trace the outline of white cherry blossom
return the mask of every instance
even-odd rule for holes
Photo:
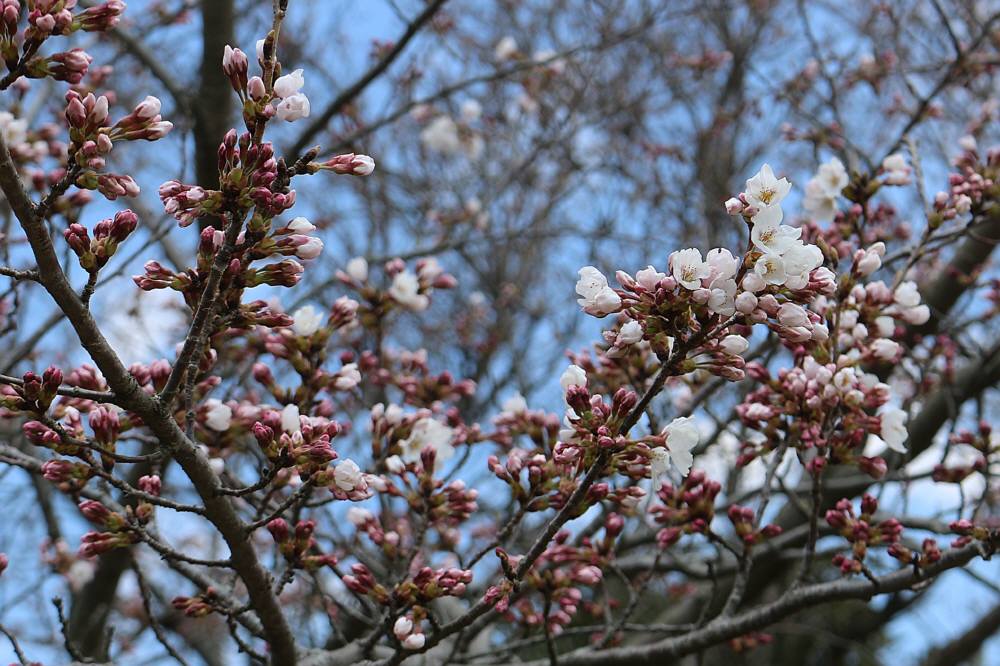
[[[616,311],[621,307],[621,300],[617,293],[609,287],[606,277],[593,266],[585,266],[579,270],[579,279],[576,284],[576,292],[580,297],[577,302],[590,314],[601,317]]]
[[[712,268],[703,261],[700,250],[693,247],[675,252],[670,255],[670,265],[673,277],[679,283],[686,288],[692,290],[700,288],[702,279],[709,277]]]
[[[296,335],[306,337],[313,335],[322,325],[324,317],[323,314],[312,305],[306,305],[295,311],[292,316],[294,321],[292,325],[292,328]]]
[[[205,425],[212,430],[219,432],[227,431],[231,425],[232,409],[227,405],[216,399],[210,399],[205,402],[206,408]]]
[[[765,163],[757,174],[746,181],[745,195],[750,204],[758,208],[765,208],[779,204],[783,200],[790,190],[792,184],[785,178],[777,179],[769,165]]]

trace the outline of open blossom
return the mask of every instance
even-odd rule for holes
[[[776,179],[770,166],[765,163],[757,174],[747,180],[745,192],[748,202],[753,206],[761,209],[779,204],[790,191],[791,184],[786,178]]]
[[[907,415],[905,411],[895,407],[886,407],[882,412],[880,416],[880,437],[887,445],[892,450],[901,453],[906,453],[907,450],[904,444],[908,436],[906,425]]]
[[[420,139],[427,148],[445,154],[454,154],[462,151],[462,144],[457,124],[448,115],[440,115],[430,122],[420,133]]]
[[[284,432],[289,433],[299,432],[301,430],[300,413],[297,405],[290,404],[285,406],[282,410],[280,418],[281,426]]]
[[[910,181],[911,168],[907,163],[903,155],[898,153],[894,153],[883,160],[881,167],[886,177],[885,182],[890,185],[907,185]]]
[[[209,399],[206,403],[205,425],[209,428],[218,432],[223,432],[229,429],[231,424],[232,409],[217,399]]]
[[[754,224],[751,231],[751,239],[754,245],[761,251],[781,255],[795,245],[801,236],[801,229],[768,220],[762,220],[762,215],[758,214],[754,219]]]
[[[754,268],[756,275],[766,283],[769,284],[780,285],[784,283],[786,279],[786,274],[784,262],[780,255],[772,253],[764,253],[756,262]]]
[[[617,293],[608,286],[607,280],[603,274],[592,266],[585,266],[579,270],[579,279],[576,284],[576,292],[582,297],[577,300],[587,313],[601,317],[616,311],[621,307],[621,300]]]
[[[362,378],[356,363],[348,363],[340,369],[334,382],[334,389],[344,391],[351,390],[360,383]]]
[[[638,284],[649,291],[654,291],[660,281],[666,278],[666,274],[656,271],[651,265],[646,268],[641,270],[636,273],[635,279]]]
[[[414,273],[404,270],[394,276],[393,281],[388,291],[389,295],[398,303],[409,310],[420,311],[426,309],[429,304],[429,298],[425,295],[419,293],[420,286],[418,278]]]
[[[560,380],[560,385],[564,392],[568,390],[570,386],[587,386],[587,376],[585,371],[580,367],[576,365],[571,365],[562,373]]]
[[[710,270],[709,278],[713,281],[723,279],[723,280],[733,278],[737,273],[740,263],[738,259],[734,257],[728,249],[724,248],[716,248],[709,251],[705,257],[705,262],[708,266]]]
[[[319,329],[323,322],[323,314],[312,305],[307,305],[300,308],[293,313],[294,322],[292,328],[296,335],[307,337],[312,335]]]
[[[660,479],[667,474],[669,470],[670,460],[670,455],[666,448],[657,447],[652,449],[649,458],[650,463],[651,477],[655,480]]]
[[[692,290],[700,288],[702,279],[709,277],[712,268],[703,261],[700,250],[693,247],[675,252],[670,255],[670,263],[672,275],[676,281],[686,288]]]
[[[794,289],[802,289],[808,284],[810,273],[821,266],[823,259],[822,251],[815,245],[798,242],[783,254],[782,258],[786,275],[785,286]]]
[[[289,74],[283,75],[274,81],[273,88],[274,94],[283,99],[287,98],[299,93],[304,84],[303,69],[297,69]]]
[[[338,488],[345,491],[350,491],[354,489],[363,482],[363,475],[358,465],[352,459],[344,459],[335,467],[334,474],[334,481]]]
[[[671,462],[685,477],[688,473],[693,463],[693,450],[700,440],[700,435],[692,417],[678,417],[665,427],[662,433],[666,443],[666,448],[652,448],[651,467],[652,477],[658,478],[665,474]]]
[[[427,417],[419,420],[412,426],[410,436],[400,442],[402,449],[402,460],[406,462],[415,462],[420,460],[420,455],[422,450],[429,447],[435,451],[435,460],[437,465],[453,456],[455,451],[452,442],[454,435],[454,429],[432,418]]]
[[[348,261],[344,271],[350,278],[359,283],[363,283],[367,281],[369,268],[367,260],[363,257],[354,257]]]
[[[737,287],[735,280],[731,278],[725,278],[721,277],[714,280],[709,286],[710,295],[706,305],[710,312],[724,316],[731,316],[736,312],[735,302]]]
[[[523,413],[527,411],[528,407],[526,400],[519,392],[517,392],[505,400],[500,408],[504,413],[514,415]]]
[[[281,120],[288,122],[292,122],[309,116],[311,111],[309,99],[303,94],[298,93],[283,99],[276,107],[276,116]]]
[[[511,36],[506,36],[498,41],[494,48],[494,56],[497,61],[507,60],[515,57],[518,52],[518,46],[516,40]]]
[[[620,346],[627,346],[633,344],[642,340],[643,334],[643,330],[641,324],[634,320],[630,320],[622,325],[616,337],[615,345]]]
[[[820,166],[816,176],[809,180],[805,187],[805,194],[802,207],[817,221],[826,222],[833,220],[837,212],[837,200],[843,189],[849,183],[849,177],[843,164],[838,158],[834,158]]]

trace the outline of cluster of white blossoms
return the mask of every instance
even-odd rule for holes
[[[273,83],[272,90],[275,96],[280,100],[275,107],[275,114],[280,120],[291,122],[310,116],[310,102],[306,95],[301,91],[304,85],[303,69],[297,69],[289,74],[278,77]],[[254,77],[247,86],[254,100],[264,93],[263,83],[258,77]],[[265,40],[261,39],[256,42],[256,54],[259,62],[264,63],[264,48]],[[234,50],[227,46],[226,54],[224,58],[224,65],[231,59]]]
[[[823,256],[819,247],[801,242],[801,229],[782,224],[783,212],[780,204],[792,186],[786,178],[776,179],[769,165],[764,164],[759,173],[747,181],[744,195],[752,217],[751,241],[762,254],[755,262],[754,273],[745,278],[742,286],[746,291],[755,292],[763,290],[766,285],[781,285],[791,289],[802,289],[808,284],[811,272],[823,264]]]
[[[695,292],[693,298],[696,302],[704,303],[710,312],[724,316],[732,316],[736,310],[737,283],[735,279],[740,263],[727,248],[717,248],[709,251],[703,260],[699,249],[689,248],[671,253],[669,260],[671,274],[675,281],[685,288]],[[662,274],[649,275],[647,270],[646,279],[654,278],[658,281],[662,279]]]
[[[615,274],[624,291],[612,289],[604,275],[592,266],[581,267],[576,285],[579,303],[587,313],[599,317],[625,310],[628,317],[614,336],[607,336],[610,357],[620,356],[627,347],[643,339],[643,325],[633,303],[663,287],[668,293],[680,288],[680,297],[704,307],[709,313],[729,318],[739,313],[751,322],[761,323],[771,318],[777,319],[782,335],[794,341],[826,340],[827,328],[818,317],[812,316],[800,303],[808,302],[818,293],[833,293],[837,277],[823,265],[824,257],[818,246],[801,241],[801,229],[784,224],[781,203],[792,187],[788,180],[776,178],[770,166],[765,163],[758,173],[746,182],[745,192],[725,203],[728,211],[748,218],[751,224],[751,246],[746,256],[736,257],[727,248],[714,248],[704,255],[696,247],[674,251],[669,258],[669,276],[650,266],[638,272],[634,278],[621,270]],[[843,188],[845,173],[839,161],[825,164],[819,178],[826,193],[834,193]],[[873,256],[866,259],[865,268],[880,264],[881,256],[873,249]],[[781,291],[777,287],[801,293],[795,297],[787,295],[780,301],[773,292]],[[742,273],[744,263],[753,270]],[[742,347],[733,341],[728,347]]]
[[[281,100],[276,107],[276,115],[279,119],[290,122],[308,117],[310,113],[310,103],[305,94],[300,91],[304,84],[303,70],[297,69],[290,74],[281,76],[274,82],[273,91]]]
[[[803,209],[817,222],[831,222],[838,211],[837,200],[850,180],[842,162],[835,157],[820,166],[815,176],[807,182],[804,190]]]

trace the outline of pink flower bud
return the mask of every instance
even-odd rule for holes
[[[393,627],[393,631],[398,640],[402,640],[411,634],[413,627],[413,622],[407,616],[401,616],[396,621]]]
[[[161,480],[159,476],[155,475],[147,475],[140,478],[138,484],[140,489],[144,492],[151,495],[159,496],[161,491]]]
[[[255,76],[250,78],[247,84],[247,92],[251,99],[255,101],[258,101],[262,99],[266,93],[266,87],[260,76]]]
[[[422,634],[412,634],[408,636],[402,642],[403,647],[409,650],[420,650],[425,645],[425,635],[421,633]]]

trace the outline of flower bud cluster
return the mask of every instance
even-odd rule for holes
[[[693,469],[680,486],[675,488],[672,484],[664,483],[656,493],[661,502],[652,506],[650,511],[656,523],[663,526],[657,533],[657,542],[662,549],[675,545],[683,534],[705,534],[715,516],[715,500],[722,488],[718,482],[708,479],[704,472]]]
[[[215,611],[224,612],[217,594],[213,588],[209,587],[205,592],[194,597],[179,596],[172,599],[172,605],[175,609],[183,612],[187,617],[198,618],[204,617]]]
[[[84,487],[89,479],[94,475],[95,471],[92,466],[81,462],[72,462],[62,459],[54,459],[45,462],[42,466],[42,474],[45,479],[54,484],[63,492],[70,494],[78,492]]]
[[[888,550],[888,554],[897,559],[904,564],[918,567],[922,567],[937,562],[941,556],[941,551],[935,539],[930,538],[926,538],[922,541],[920,552],[916,552],[899,542],[893,543]]]
[[[974,473],[986,473],[989,468],[990,459],[1000,452],[1000,442],[993,436],[992,427],[986,420],[981,420],[976,431],[962,429],[950,435],[949,440],[952,446],[963,445],[973,448],[980,455],[970,464],[961,465],[947,464],[938,464],[933,468],[932,479],[937,482],[960,483]]]
[[[333,554],[321,554],[317,543],[313,535],[315,528],[315,520],[299,520],[292,531],[287,522],[281,518],[276,518],[267,523],[267,529],[271,534],[282,555],[291,567],[303,569],[307,571],[315,571],[325,566],[335,567],[338,561]]]
[[[852,544],[850,556],[838,553],[833,559],[833,564],[839,568],[843,574],[855,574],[863,572],[865,568],[864,560],[870,546],[886,546],[891,547],[900,541],[903,526],[894,517],[876,523],[874,516],[878,509],[878,501],[872,496],[866,494],[862,498],[860,506],[860,515],[855,515],[855,510],[850,500],[845,498],[837,502],[834,509],[828,510],[825,515],[826,522],[842,537]],[[895,556],[903,556],[903,551],[897,547]]]
[[[30,370],[22,376],[22,384],[5,385],[9,392],[0,395],[0,406],[7,410],[19,412],[27,412],[38,415],[44,415],[49,409],[63,381],[63,372],[55,366],[49,366],[40,376]]]
[[[820,364],[812,355],[801,356],[794,368],[780,370],[775,378],[762,364],[748,364],[748,373],[762,385],[749,393],[736,410],[745,426],[763,434],[767,440],[759,444],[746,442],[737,464],[744,465],[783,442],[807,453],[809,471],[817,474],[827,462],[855,465],[875,478],[882,478],[888,466],[881,457],[868,458],[861,454],[868,434],[877,434],[892,450],[905,453],[906,412],[886,404],[890,397],[889,387],[875,376],[862,370],[842,355],[836,363]],[[828,419],[830,413],[839,414],[836,420]],[[879,415],[872,414],[881,407]]]
[[[607,562],[609,553],[595,548],[589,539],[582,540],[580,546],[570,545],[568,532],[560,531],[525,576],[522,590],[532,594],[522,594],[516,599],[509,598],[506,584],[490,587],[485,596],[508,621],[529,630],[544,626],[551,634],[559,634],[569,625],[580,610],[594,611],[594,604],[586,600],[585,593],[587,589],[599,586],[603,579],[603,567]],[[512,557],[498,547],[497,554],[508,577],[520,562],[520,557]],[[608,539],[613,542],[616,521],[612,519]]]
[[[690,248],[670,254],[668,275],[650,266],[633,276],[620,270],[615,276],[623,289],[612,289],[603,275],[592,266],[582,268],[576,287],[584,311],[600,317],[620,311],[623,317],[617,330],[606,333],[609,357],[621,357],[630,348],[645,340],[660,359],[670,356],[675,342],[697,341],[693,354],[709,354],[709,358],[682,368],[686,371],[701,367],[733,381],[744,378],[741,354],[747,349],[745,328],[762,322],[790,344],[825,341],[830,333],[820,314],[807,307],[817,295],[832,295],[837,287],[834,273],[824,266],[824,254],[817,246],[801,241],[802,229],[781,224],[783,214],[780,203],[792,186],[786,179],[776,179],[767,164],[748,182],[746,191],[727,205],[732,213],[742,215],[750,227],[750,247],[739,260],[726,248],[712,249],[704,258],[698,249]],[[741,324],[744,330],[724,324]]]
[[[977,524],[970,520],[966,519],[961,519],[950,523],[949,528],[952,532],[961,536],[951,542],[951,547],[958,548],[967,545],[973,541],[990,542],[994,542],[1000,537],[1000,533],[996,520],[990,520],[988,523],[984,521]]]
[[[66,93],[67,104],[65,113],[70,129],[71,144],[69,151],[76,165],[82,170],[74,183],[80,188],[100,191],[106,198],[113,200],[120,196],[136,196],[140,190],[132,177],[115,174],[98,174],[105,167],[105,156],[112,151],[114,141],[148,140],[154,141],[164,137],[172,128],[172,123],[162,120],[160,114],[160,101],[154,97],[147,97],[129,114],[112,126],[108,126],[109,102],[106,96],[95,97],[92,92],[83,96],[73,89]]]
[[[112,218],[104,219],[94,227],[94,237],[90,239],[87,228],[78,223],[72,223],[63,233],[68,245],[78,257],[81,267],[90,273],[94,273],[104,266],[116,252],[119,246],[136,228],[138,220],[136,215],[130,210],[125,210],[118,213]]]
[[[328,464],[338,457],[330,442],[344,430],[338,422],[301,417],[299,423],[282,423],[282,416],[277,412],[268,410],[262,416],[262,420],[253,424],[252,431],[261,449],[271,464],[277,468],[295,467],[301,478],[306,479],[327,468]]]
[[[476,383],[468,379],[456,379],[449,370],[436,374],[429,369],[427,350],[421,349],[416,351],[386,352],[380,362],[373,354],[363,353],[359,365],[366,370],[372,369],[371,377],[375,385],[383,387],[394,387],[402,392],[404,403],[416,406],[431,405],[438,403],[453,403],[474,395],[476,387]]]
[[[782,534],[782,529],[779,525],[769,524],[759,529],[755,529],[755,515],[753,509],[735,504],[729,507],[727,515],[736,533],[746,548],[758,544],[767,539]]]
[[[96,556],[117,548],[127,547],[139,541],[139,536],[131,524],[130,518],[134,516],[140,523],[146,522],[151,516],[152,507],[142,502],[134,513],[130,509],[127,516],[110,510],[98,501],[86,500],[79,503],[80,510],[87,519],[104,530],[99,532],[92,531],[82,535],[79,556],[87,558]]]

